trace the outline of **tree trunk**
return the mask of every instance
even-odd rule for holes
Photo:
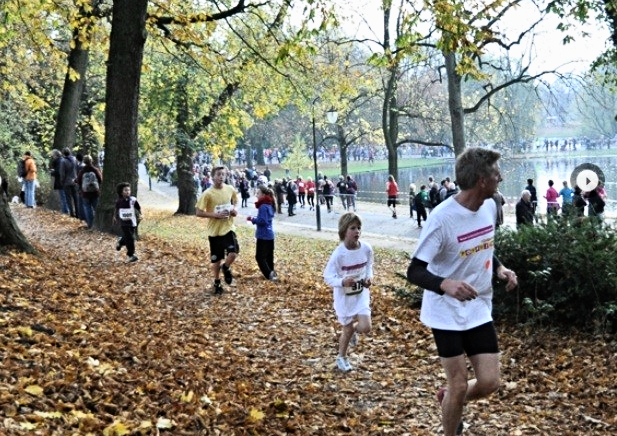
[[[53,148],[61,150],[65,147],[73,147],[76,142],[76,128],[80,104],[79,106],[84,87],[89,57],[89,50],[83,48],[83,44],[79,39],[79,29],[75,29],[73,36],[74,47],[70,50],[67,69],[60,106],[58,112],[54,137]],[[77,79],[72,78],[73,71],[80,75]],[[90,35],[89,29],[85,34]]]
[[[196,191],[193,175],[193,161],[192,159],[194,150],[192,142],[187,133],[187,127],[189,115],[189,108],[187,90],[186,88],[188,81],[187,77],[183,77],[178,80],[175,98],[177,107],[176,126],[177,131],[176,138],[176,159],[177,167],[179,204],[176,214],[195,215]]]
[[[17,225],[12,215],[8,201],[0,192],[0,247],[13,247],[22,252],[33,254],[37,254],[37,252],[34,248],[28,241]],[[0,168],[0,174],[6,174],[3,168]]]
[[[179,205],[176,214],[194,215],[196,211],[195,207],[196,203],[196,189],[193,172],[193,155],[194,149],[192,145],[192,141],[188,137],[185,132],[180,131],[176,140],[176,157],[178,180],[178,185]]]
[[[145,26],[148,0],[114,0],[112,25],[106,84],[105,149],[105,158],[103,162],[104,176],[99,204],[97,208],[94,225],[99,230],[112,232],[112,221],[117,195],[115,186],[122,181],[130,183],[133,195],[137,195],[138,170],[138,109],[140,86],[140,78],[146,33]]]
[[[389,76],[385,94],[384,103],[382,111],[382,127],[388,153],[388,172],[398,180],[398,157],[397,152],[398,122],[397,99],[396,95],[398,67],[391,67],[389,70]]]
[[[447,76],[448,88],[448,102],[451,120],[452,137],[455,156],[462,154],[466,146],[465,141],[464,118],[464,110],[462,102],[461,83],[461,77],[456,71],[456,57],[455,53],[444,53]]]

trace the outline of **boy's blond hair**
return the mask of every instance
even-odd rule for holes
[[[343,241],[345,239],[345,235],[348,229],[352,224],[356,224],[361,227],[362,223],[361,218],[356,214],[352,212],[347,212],[340,217],[338,224],[338,232],[340,241]]]

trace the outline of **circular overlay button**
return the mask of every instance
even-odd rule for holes
[[[570,181],[572,187],[578,185],[582,191],[587,192],[594,190],[598,186],[599,182],[605,183],[605,177],[601,169],[596,165],[589,163],[585,163],[576,167],[571,174]]]

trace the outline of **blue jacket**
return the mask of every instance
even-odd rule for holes
[[[257,216],[252,218],[252,223],[256,225],[256,229],[255,234],[256,239],[267,240],[274,240],[274,232],[272,223],[275,212],[274,207],[270,204],[263,204],[259,207]]]

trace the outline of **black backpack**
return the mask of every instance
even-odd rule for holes
[[[434,183],[431,188],[429,192],[429,197],[431,204],[433,207],[438,205],[440,201],[439,194],[439,190],[438,185]]]
[[[22,178],[26,177],[27,173],[25,165],[25,161],[24,159],[20,159],[18,163],[17,174],[18,172],[18,177]]]

